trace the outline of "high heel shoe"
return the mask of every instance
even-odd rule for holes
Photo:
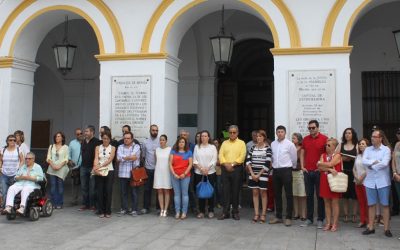
[[[161,210],[159,216],[159,217],[163,217],[164,213],[164,210]]]
[[[264,213],[262,216],[261,214],[260,220],[260,224],[262,224],[266,222],[266,216]]]
[[[253,223],[257,223],[259,219],[259,215],[254,215],[253,220],[252,218]]]
[[[167,217],[167,210],[164,210],[163,217]]]
[[[333,224],[330,231],[332,232],[336,232],[338,230],[338,226],[335,224]]]
[[[332,225],[328,224],[327,223],[323,229],[323,231],[327,231],[331,230]]]

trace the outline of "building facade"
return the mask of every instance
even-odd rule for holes
[[[399,74],[400,62],[393,31],[400,29],[397,17],[400,10],[400,0],[217,0],[153,0],[149,1],[91,0],[52,1],[40,0],[2,0],[0,6],[0,140],[3,143],[7,135],[18,129],[25,131],[27,143],[35,147],[45,147],[57,130],[65,131],[68,140],[72,138],[74,129],[92,124],[97,127],[105,125],[111,126],[114,136],[120,136],[121,125],[130,121],[136,136],[140,138],[147,136],[149,124],[158,124],[162,132],[175,139],[180,127],[192,132],[207,129],[216,137],[227,122],[239,124],[244,138],[254,129],[265,128],[272,139],[275,126],[282,124],[287,126],[290,133],[299,131],[305,134],[306,122],[312,118],[318,119],[327,135],[339,138],[345,128],[352,126],[361,134],[368,132],[370,126],[378,124],[392,134],[399,125],[400,99]],[[235,35],[235,43],[230,67],[223,73],[215,66],[209,37],[217,34],[221,24],[221,10],[223,4],[225,8],[224,26],[227,32]],[[57,70],[52,46],[63,39],[66,14],[68,18],[68,40],[77,46],[73,69],[65,76]]]

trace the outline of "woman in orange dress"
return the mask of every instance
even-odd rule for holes
[[[341,193],[331,192],[328,181],[328,174],[337,175],[337,173],[342,171],[342,160],[340,154],[335,154],[335,150],[338,144],[337,140],[333,138],[329,138],[325,146],[325,153],[322,154],[319,162],[317,163],[319,171],[321,172],[320,177],[320,197],[324,199],[326,219],[326,224],[323,230],[328,232],[329,230],[333,232],[337,231],[339,214],[339,200],[341,197]],[[333,214],[333,222],[332,224],[332,216]]]

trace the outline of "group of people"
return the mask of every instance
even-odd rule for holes
[[[304,137],[299,133],[293,133],[289,141],[284,125],[276,128],[276,140],[270,143],[264,130],[257,130],[252,133],[253,140],[246,144],[239,137],[239,128],[235,125],[230,125],[224,135],[226,140],[212,140],[209,132],[205,130],[197,133],[195,145],[189,141],[189,132],[182,130],[172,147],[168,146],[168,135],[158,135],[158,125],[150,125],[149,138],[140,143],[134,137],[129,124],[122,127],[123,139],[117,141],[112,138],[110,127],[104,126],[100,128],[100,140],[95,137],[95,128],[88,125],[83,134],[81,129],[75,129],[75,138],[67,147],[64,133],[58,132],[54,135],[53,142],[48,149],[46,161],[51,187],[50,193],[55,209],[62,209],[64,204],[64,181],[71,169],[75,187],[80,185],[83,206],[79,210],[93,210],[102,218],[110,218],[114,178],[114,171],[118,176],[120,188],[121,206],[118,215],[136,215],[150,212],[153,189],[157,191],[157,206],[160,210],[159,217],[166,217],[171,203],[175,210],[175,218],[184,220],[187,216],[189,207],[193,209],[198,207],[197,218],[213,218],[215,205],[223,204],[222,213],[217,217],[220,221],[231,217],[239,221],[239,202],[244,172],[246,177],[247,186],[252,190],[254,213],[252,223],[265,223],[271,197],[274,204],[275,216],[270,217],[269,224],[283,223],[290,227],[293,219],[301,219],[304,226],[311,226],[314,221],[314,196],[317,196],[317,227],[326,231],[337,232],[339,220],[339,199],[343,200],[344,222],[356,221],[356,213],[360,214],[359,228],[364,228],[363,235],[375,233],[375,215],[382,215],[385,235],[392,238],[389,223],[390,218],[389,199],[391,188],[391,179],[395,180],[395,187],[400,195],[400,142],[395,145],[393,153],[382,130],[377,129],[372,131],[371,142],[365,138],[358,140],[355,130],[351,128],[346,128],[340,142],[319,132],[319,122],[311,119],[308,123],[309,135]],[[9,213],[16,193],[21,191],[21,206],[18,212],[23,214],[27,196],[44,176],[42,168],[35,163],[35,156],[24,142],[23,131],[17,131],[7,137],[6,147],[0,151],[1,177],[1,191],[3,213]],[[138,187],[131,186],[132,170],[144,166],[148,177],[144,187],[143,209],[138,210]],[[348,176],[347,191],[343,193],[333,192],[329,185],[328,174],[335,176],[342,171]],[[215,189],[213,197],[205,199],[196,198],[195,186],[206,179]],[[283,216],[283,188],[285,192],[286,204],[285,220]],[[80,192],[75,188],[73,198],[76,203]],[[397,135],[400,140],[400,128]],[[127,204],[130,196],[131,205]]]

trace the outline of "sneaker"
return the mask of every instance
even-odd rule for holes
[[[25,211],[25,209],[22,205],[18,210],[16,210],[17,213],[23,215]]]
[[[208,215],[209,220],[210,219],[214,218],[214,216],[215,216],[213,212],[209,212]]]
[[[307,227],[313,225],[313,222],[311,220],[307,219],[304,223],[299,226],[302,227]]]
[[[143,208],[143,210],[142,208],[140,212],[143,214],[148,214],[149,213],[149,209]]]
[[[270,219],[269,224],[276,224],[284,222],[282,220],[282,219],[274,217],[275,218]]]
[[[137,211],[134,211],[130,212],[130,214],[133,218],[134,217],[138,216],[138,212]]]
[[[285,223],[285,226],[289,227],[290,225],[291,227],[292,223],[291,219],[286,219],[284,225]]]
[[[317,228],[319,229],[323,229],[324,225],[323,226],[323,221],[317,221]]]
[[[4,213],[9,214],[11,213],[11,208],[12,207],[8,206],[3,210]]]
[[[83,206],[79,208],[78,211],[85,211],[89,209],[89,207]]]
[[[123,209],[121,209],[118,213],[117,211],[118,216],[122,216],[127,214],[127,211]]]

